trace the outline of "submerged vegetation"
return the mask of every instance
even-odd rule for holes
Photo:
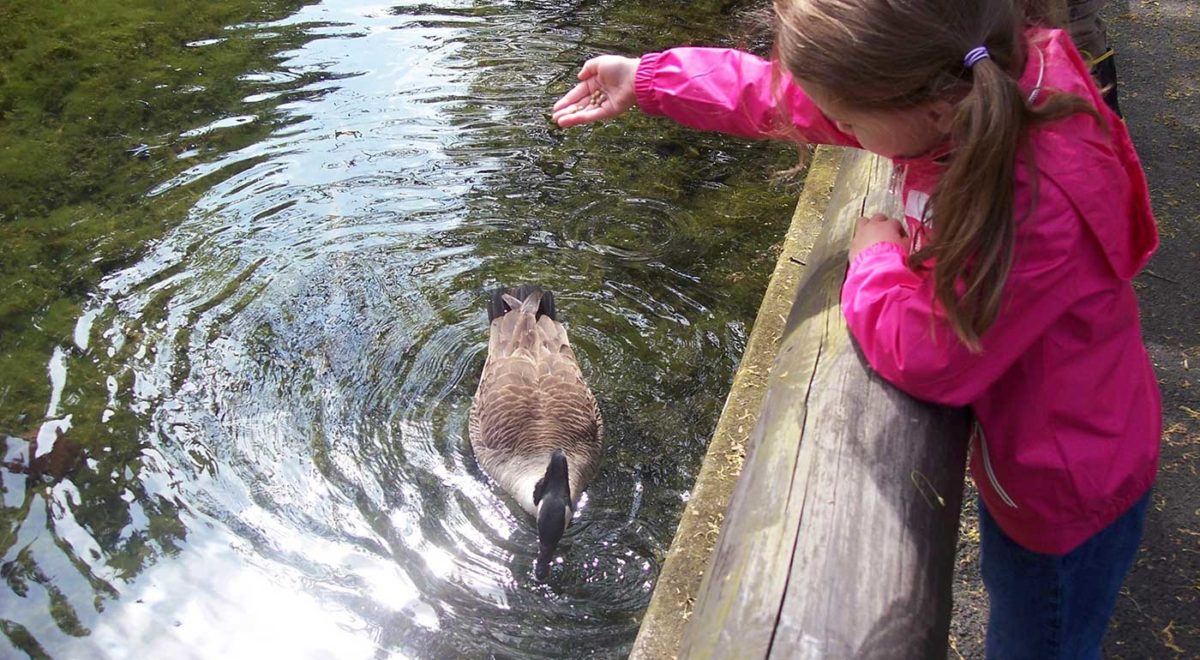
[[[129,264],[184,216],[201,191],[182,187],[147,203],[150,188],[202,159],[260,138],[272,125],[264,121],[242,131],[181,138],[188,129],[229,113],[246,93],[241,75],[270,65],[281,44],[237,38],[238,24],[284,17],[302,3],[293,1],[174,3],[116,0],[0,3],[0,176],[0,437],[8,437],[9,454],[37,437],[52,399],[47,364],[56,348],[67,352],[72,377],[57,406],[71,409],[72,427],[54,451],[71,453],[70,463],[43,475],[30,469],[32,444],[17,463],[4,466],[5,507],[0,510],[0,550],[6,559],[1,572],[10,589],[23,596],[30,581],[44,586],[50,598],[50,616],[67,635],[87,635],[74,609],[28,547],[16,547],[20,525],[59,479],[70,476],[72,514],[102,547],[115,574],[127,579],[137,574],[150,556],[173,553],[186,534],[177,516],[178,503],[148,495],[138,479],[143,458],[139,416],[120,406],[105,416],[108,394],[104,366],[125,356],[91,353],[86,336],[73,336],[83,306],[104,275]],[[2,620],[0,625],[12,644],[35,658],[46,655],[30,631],[16,622]],[[85,567],[91,559],[75,558],[73,562],[93,587],[97,609],[117,592]],[[145,530],[126,531],[133,519],[129,502],[136,502],[146,519]],[[196,41],[225,39],[221,49],[199,49]]]
[[[618,122],[565,132],[549,125],[549,105],[570,85],[579,63],[596,52],[736,41],[727,21],[745,3],[716,0],[654,4],[616,0],[560,6],[460,3],[463,7],[372,7],[391,30],[411,29],[435,51],[449,30],[498,32],[457,37],[452,64],[484,74],[407,100],[387,70],[327,112],[307,126],[308,167],[334,172],[260,199],[228,181],[268,162],[272,154],[226,159],[294,129],[334,87],[315,83],[351,75],[320,64],[280,64],[318,39],[347,52],[369,30],[344,17],[331,38],[324,24],[286,20],[313,3],[296,0],[225,0],[192,4],[137,0],[0,2],[0,266],[0,435],[7,443],[0,522],[0,577],[23,606],[41,607],[44,628],[75,639],[90,635],[100,613],[154,563],[178,560],[189,544],[189,476],[218,474],[248,488],[264,511],[288,517],[255,478],[286,460],[308,461],[322,481],[300,484],[352,500],[377,536],[392,543],[389,561],[423,562],[404,534],[483,505],[448,493],[444,483],[406,463],[413,429],[441,436],[425,442],[438,451],[457,452],[453,427],[473,384],[482,288],[533,280],[565,292],[563,308],[611,423],[606,477],[589,490],[607,507],[631,512],[623,528],[589,532],[614,544],[619,532],[644,537],[612,562],[636,565],[628,602],[595,613],[565,609],[587,621],[577,632],[619,649],[628,643],[652,581],[656,543],[666,545],[732,377],[792,207],[795,191],[768,184],[767,177],[794,164],[794,150],[703,136],[660,119],[631,114]],[[352,198],[395,193],[376,221],[382,233],[398,227],[418,237],[364,242],[305,272],[296,253],[216,238],[188,244],[163,271],[131,277],[149,302],[131,312],[103,304],[105,280],[139,268],[147,256],[203,213],[207,196],[253,197],[230,214],[303,243],[327,221],[326,237],[356,229]],[[223,424],[238,425],[241,399],[295,415],[302,432],[292,445],[221,446]],[[406,121],[404,100],[440,118],[437,167],[404,173],[407,148],[390,129]],[[7,643],[36,658],[56,649],[31,617],[0,617]],[[482,650],[476,616],[445,624],[432,648]],[[344,422],[365,439],[384,438],[373,455],[357,456],[328,436]],[[211,405],[214,422],[176,435],[194,411],[154,416],[168,399],[172,405]],[[418,627],[393,613],[385,622],[391,645],[408,650]],[[425,519],[396,529],[401,491],[420,501]],[[140,376],[155,369],[168,385],[160,395],[137,400]],[[421,597],[431,602],[460,585],[425,575]],[[54,438],[54,422],[68,418],[70,425],[35,466],[35,440]],[[348,420],[322,420],[331,393],[345,395]],[[599,583],[604,566],[575,577],[575,597]],[[151,464],[174,461],[171,483],[150,483]],[[189,341],[234,345],[217,358],[195,352]],[[432,229],[405,226],[414,207],[434,217]],[[525,44],[528,16],[540,22],[539,43]],[[423,191],[460,195],[439,209]],[[209,397],[171,399],[182,383]],[[219,452],[248,452],[249,469]],[[181,272],[192,277],[176,288],[160,285]],[[176,352],[165,366],[155,361],[162,346]],[[49,566],[76,570],[68,583]],[[224,524],[254,531],[234,514]],[[456,537],[435,528],[446,547]],[[467,613],[479,603],[452,601]],[[377,481],[395,489],[376,495]]]
[[[198,191],[183,189],[147,204],[146,192],[209,153],[218,153],[261,137],[272,129],[270,122],[257,122],[244,130],[181,138],[181,133],[234,110],[250,85],[241,79],[246,72],[268,67],[281,45],[273,40],[238,39],[237,24],[283,17],[303,3],[298,1],[173,3],[113,0],[67,0],[63,2],[5,2],[0,9],[0,137],[0,309],[0,372],[6,375],[0,391],[0,429],[17,434],[38,423],[50,390],[44,366],[53,346],[69,343],[82,303],[105,274],[130,263],[169,226],[183,219]],[[208,39],[224,39],[221,48],[199,48],[194,45]]]

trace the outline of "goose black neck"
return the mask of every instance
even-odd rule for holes
[[[538,508],[537,522],[539,545],[539,552],[535,572],[537,579],[545,579],[549,572],[549,564],[570,518],[571,502],[568,465],[565,455],[561,450],[556,450],[551,456],[544,476],[535,487],[534,500]]]

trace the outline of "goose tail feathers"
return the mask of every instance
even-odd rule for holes
[[[489,323],[494,320],[513,310],[519,310],[529,313],[536,313],[537,317],[547,316],[552,320],[556,320],[554,296],[552,292],[533,285],[526,284],[513,288],[500,287],[494,290],[488,305],[488,315]]]

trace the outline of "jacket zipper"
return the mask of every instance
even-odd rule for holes
[[[1002,487],[995,476],[990,460],[986,442],[986,437],[981,426],[977,419],[975,422],[975,431],[980,443],[982,461],[990,483],[994,490],[1005,504],[1013,508],[1019,508],[1017,505]]]

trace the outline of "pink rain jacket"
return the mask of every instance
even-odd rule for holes
[[[1082,113],[1032,130],[1030,139],[1037,171],[1022,164],[1016,172],[1015,207],[1018,213],[1014,263],[1006,284],[1001,313],[982,338],[982,351],[973,353],[960,343],[935,307],[931,279],[906,267],[907,248],[883,242],[863,250],[850,265],[842,293],[842,307],[850,329],[871,364],[882,376],[915,397],[947,405],[969,405],[977,420],[970,466],[986,506],[1007,534],[1026,548],[1048,554],[1065,554],[1113,521],[1147,492],[1155,477],[1161,428],[1161,400],[1152,366],[1141,339],[1138,308],[1131,281],[1158,244],[1143,172],[1125,127],[1104,105],[1081,57],[1062,31],[1031,30],[1028,64],[1019,84],[1031,94],[1041,75],[1041,89],[1063,91],[1091,100],[1104,116],[1108,130]],[[857,146],[853,137],[839,131],[784,72],[773,82],[772,64],[749,54],[723,49],[683,48],[643,56],[634,82],[641,111],[664,115],[690,126],[748,137],[797,137],[810,142]],[[914,242],[936,237],[937,213],[925,207],[943,168],[934,158],[903,160],[906,221]],[[786,103],[788,120],[781,120],[780,103]]]

